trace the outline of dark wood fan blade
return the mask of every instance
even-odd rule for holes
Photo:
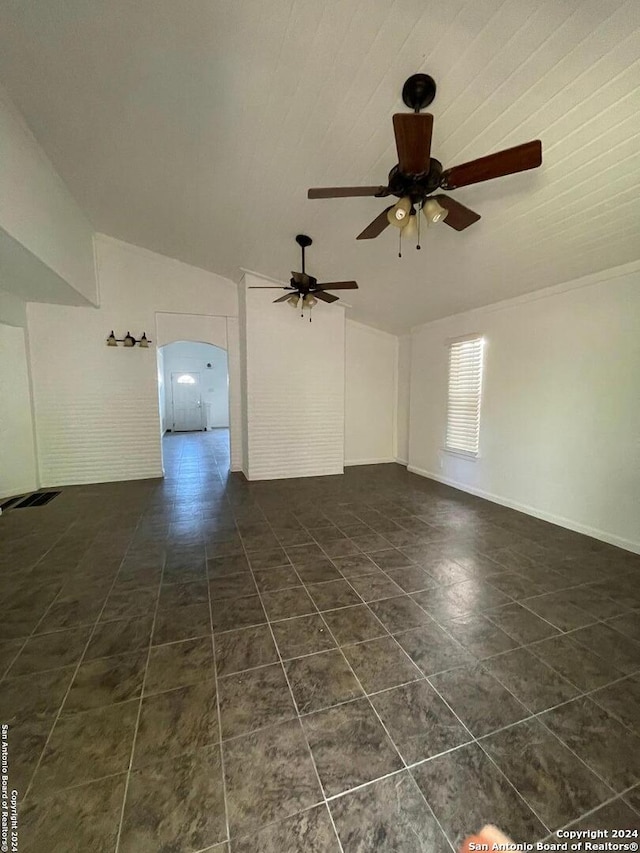
[[[250,286],[249,289],[258,289],[262,290],[267,289],[281,289],[292,290],[292,288],[283,286]]]
[[[288,293],[283,296],[280,297],[273,301],[274,305],[276,303],[283,302],[287,300],[293,295],[294,291],[290,292],[292,293]]]
[[[308,198],[311,199],[365,196],[374,196],[383,197],[389,194],[387,186],[370,186],[368,187],[340,187],[312,188],[308,190]]]
[[[420,174],[429,172],[430,162],[430,151],[433,126],[433,115],[426,113],[402,113],[393,115],[393,124],[400,172],[407,174]]]
[[[344,281],[342,282],[334,282],[320,283],[316,284],[316,289],[320,289],[324,290],[331,289],[333,290],[338,289],[344,290],[351,289],[358,289],[358,284],[354,281]]]
[[[357,237],[358,240],[376,238],[389,224],[387,217],[387,213],[392,208],[389,206],[372,221]]]
[[[434,198],[445,208],[449,211],[443,222],[458,231],[462,231],[479,220],[481,216],[452,198],[444,195],[436,195]]]
[[[337,301],[340,298],[332,294],[321,291],[315,291],[313,295],[318,299],[325,302],[330,303]]]
[[[542,145],[540,140],[536,140],[453,167],[444,171],[441,178],[440,185],[441,189],[450,190],[464,186],[539,167],[542,162]]]

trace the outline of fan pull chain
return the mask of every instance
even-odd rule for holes
[[[402,244],[402,231],[400,228],[399,233],[399,246],[398,257],[401,258],[402,256],[402,250],[401,252]]]
[[[417,228],[418,226],[418,231],[416,249],[419,250],[421,249],[420,240],[420,231],[421,219],[418,212],[416,215],[418,217]],[[420,212],[421,210],[423,208],[420,208]]]

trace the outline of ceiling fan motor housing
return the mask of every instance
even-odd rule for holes
[[[414,204],[423,201],[439,188],[443,169],[441,163],[436,158],[431,158],[429,172],[421,175],[410,175],[401,173],[397,164],[389,173],[388,184],[390,193],[399,198],[408,196]]]
[[[301,295],[305,295],[312,292],[316,289],[317,281],[315,277],[306,274],[305,279],[296,281],[295,277],[290,279],[290,286],[296,290]]]

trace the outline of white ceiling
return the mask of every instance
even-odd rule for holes
[[[362,290],[348,295],[353,317],[392,331],[640,258],[640,7],[637,0],[359,0],[4,0],[0,13],[0,77],[35,134],[97,230],[239,280],[241,266],[284,280],[299,263],[294,234],[307,232],[316,240],[308,255],[308,270],[322,280],[357,278]],[[383,199],[306,200],[308,186],[383,183],[395,161],[391,115],[404,108],[399,95],[406,77],[417,71],[429,72],[438,83],[432,153],[448,166],[535,138],[543,140],[542,169],[455,191],[454,196],[483,215],[480,222],[461,234],[441,224],[423,235],[421,253],[406,245],[403,258],[397,259],[397,231],[388,228],[376,241],[355,241],[356,234],[384,207]]]

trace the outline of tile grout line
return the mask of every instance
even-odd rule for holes
[[[152,648],[153,648],[153,640],[159,605],[160,595],[166,562],[166,550],[163,549],[164,552],[162,569],[156,595],[154,611],[148,645],[146,662],[141,687],[140,696],[129,759],[126,775],[125,784],[114,853],[118,853],[120,847],[129,788],[131,778],[139,725],[142,712],[142,708],[145,696],[145,688]]]
[[[208,569],[208,561],[206,555],[206,545],[205,547],[205,569],[207,577],[207,591],[209,614],[209,619],[211,634],[212,659],[214,680],[216,695],[216,709],[218,725],[218,742],[221,766],[222,784],[222,789],[225,815],[226,840],[230,848],[231,841],[229,819],[229,811],[226,787],[226,779],[224,757],[222,731],[222,721],[220,709],[220,693],[218,687],[218,681],[215,640],[213,620],[210,581]]]
[[[555,705],[538,712],[534,712],[525,702],[519,699],[512,691],[499,677],[494,675],[494,677],[512,697],[528,711],[529,711],[531,716],[525,719],[527,720],[536,719],[542,724],[547,732],[548,732],[568,749],[574,756],[608,788],[613,791],[613,787],[596,771],[583,759],[561,738],[552,731],[540,717],[547,712],[577,699],[582,698],[587,695],[585,691],[581,691],[578,695]],[[500,771],[501,769],[493,758],[484,747],[480,740],[487,738],[495,734],[499,730],[496,730],[476,739],[476,742],[487,756],[495,765]],[[526,799],[517,789],[513,783],[510,783],[520,796],[534,813],[545,827],[550,831],[549,829]],[[509,728],[525,721],[525,720],[519,720],[503,728]],[[435,686],[434,686],[428,678],[430,685],[441,695]],[[501,771],[507,780],[508,778],[505,773]],[[451,636],[448,631],[446,633]],[[481,667],[482,663],[480,663]],[[441,696],[441,698],[445,698]],[[452,712],[453,708],[451,708]]]
[[[21,644],[15,655],[10,660],[7,666],[0,676],[0,685],[4,682],[6,678],[18,677],[20,676],[10,676],[9,674],[12,667],[33,635],[30,635],[24,638],[18,638],[17,642],[21,642]],[[9,640],[8,643],[13,642]],[[57,669],[62,667],[56,667]]]
[[[516,648],[527,648],[535,644],[558,637],[568,637],[584,628],[591,627],[598,624],[608,624],[606,620],[601,619],[597,617],[593,617],[594,621],[578,627],[566,630],[562,630],[545,618],[534,612],[528,607],[524,606],[523,600],[512,599],[511,603],[481,610],[476,610],[461,614],[444,621],[440,621],[435,617],[428,613],[423,606],[416,602],[433,620],[442,630],[456,642],[459,643],[447,627],[447,623],[453,619],[479,615],[486,619],[497,628],[505,633],[511,639],[520,644],[515,648],[492,655],[487,658],[477,658],[480,661],[488,660],[516,650]],[[510,604],[514,604],[522,606],[529,612],[537,618],[551,626],[557,633],[530,643],[523,643],[518,639],[510,635],[508,631],[503,628],[491,618],[491,610],[498,609],[502,606],[510,606]],[[542,594],[546,595],[566,591],[566,589],[573,589],[587,587],[589,583],[584,583],[569,588]],[[439,588],[456,585],[454,584],[441,585]],[[593,654],[592,650],[585,646],[582,647]],[[415,593],[408,594],[412,597]],[[621,636],[627,637],[620,632]],[[557,673],[564,678],[561,673]],[[478,656],[472,653],[474,657]],[[590,616],[593,614],[586,614]]]
[[[482,747],[478,739],[470,730],[458,715],[453,708],[445,698],[432,683],[429,679],[427,679],[432,688],[472,737],[472,742],[479,747],[496,768],[500,774],[507,782],[519,798],[538,820],[543,827],[548,831],[550,831],[546,824],[537,813],[537,811],[530,805],[528,801],[520,792],[515,785],[489,754]],[[502,728],[509,728],[515,723]],[[492,732],[489,734],[494,734],[497,732]]]
[[[597,812],[601,809],[623,798],[639,784],[635,781],[634,784],[618,794],[595,806],[587,812],[580,816],[559,827],[551,833],[545,838],[552,838],[558,831],[563,830],[572,826]],[[624,802],[631,810],[635,814],[640,814],[636,809],[628,804],[626,800]]]
[[[46,750],[48,746],[54,731],[62,714],[63,709],[83,661],[87,650],[96,630],[108,599],[114,587],[119,569],[114,576],[113,581],[91,630],[83,651],[79,658],[62,700],[60,704],[56,715],[33,772],[22,799],[22,804],[26,801],[32,787]],[[126,547],[120,566],[130,548]],[[43,618],[47,614],[43,614]]]
[[[385,724],[370,698],[370,695],[366,692],[359,678],[344,653],[343,649],[337,642],[335,636],[324,619],[325,624],[344,660],[356,680],[375,715],[383,729],[389,741],[392,745],[400,759],[402,763],[403,767],[393,773],[387,774],[387,776],[372,780],[364,784],[371,784],[389,776],[395,775],[395,773],[409,772],[409,775],[418,789],[443,836],[452,849],[455,850],[455,848],[427,800],[408,769],[409,765],[405,760],[394,740],[391,736]],[[396,640],[396,644],[408,658],[410,660],[408,655]],[[342,796],[350,791],[348,791],[338,796]],[[393,635],[388,635],[394,639]],[[423,679],[415,679],[418,681]],[[386,626],[383,626],[387,631]]]
[[[530,707],[516,697],[510,689],[496,676],[494,676],[513,698],[531,712],[531,717],[526,720],[534,719],[538,721],[552,737],[568,749],[581,764],[605,785],[616,796],[618,796],[611,784],[606,781],[603,777],[582,758],[558,735],[541,719],[543,715],[556,708],[578,699],[583,698],[584,693],[542,711],[538,712],[532,712]],[[495,734],[495,732],[491,732],[477,740],[478,744],[498,768],[499,766],[497,763],[487,751],[481,741],[485,740]],[[518,725],[521,721],[517,721],[506,728]],[[527,802],[525,798],[521,795],[523,799]]]
[[[267,623],[275,649],[279,659],[280,667],[286,681],[290,696],[297,719],[299,728],[306,745],[309,756],[314,770],[319,787],[319,790],[324,802],[326,810],[329,816],[340,851],[344,853],[343,847],[334,822],[333,816],[327,802],[326,796],[308,738],[301,719],[295,698],[274,633],[265,608],[260,590],[258,589],[258,594],[262,608],[267,619]],[[244,544],[244,539],[241,534],[241,541],[243,545],[245,555],[255,584],[255,578],[248,554]]]
[[[36,633],[37,629],[51,609],[55,605],[64,589],[64,586],[69,577],[65,575],[65,579],[60,588],[48,606],[46,607],[41,616],[36,622],[31,632],[24,637],[24,642],[19,651],[13,659],[8,667],[0,678],[0,684],[7,679],[15,676],[9,676],[9,671],[28,642],[33,638],[37,636],[43,636]],[[65,535],[66,531],[57,539],[55,544],[36,561],[31,568],[35,568],[44,558],[47,554],[51,552],[55,546]],[[76,563],[76,569],[90,549],[97,535],[92,538],[90,545]],[[117,576],[117,571],[114,576],[114,583]],[[87,626],[71,626],[79,628]],[[55,630],[47,633],[57,633]],[[69,629],[60,629],[64,631]]]

